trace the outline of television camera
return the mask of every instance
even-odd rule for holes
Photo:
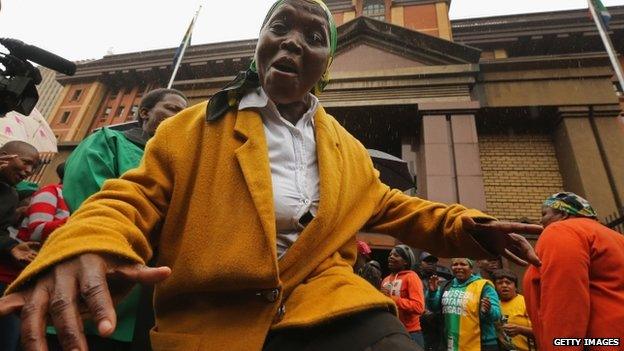
[[[36,85],[40,83],[42,79],[41,74],[37,68],[32,65],[29,61],[33,62],[67,75],[74,75],[77,66],[72,62],[38,47],[26,44],[20,40],[7,38],[0,38],[0,42],[10,53],[0,53],[0,97],[0,117],[4,117],[6,113],[14,110],[24,115],[29,115],[35,106],[39,98]]]

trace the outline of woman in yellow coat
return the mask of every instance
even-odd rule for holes
[[[410,197],[381,183],[364,147],[325,112],[313,93],[319,93],[327,82],[327,73],[336,45],[336,30],[329,9],[319,0],[280,0],[274,4],[264,22],[251,68],[205,104],[196,105],[163,122],[147,147],[141,166],[105,183],[103,189],[86,201],[64,226],[51,236],[36,259],[10,287],[9,295],[0,300],[0,314],[22,309],[24,344],[27,350],[45,348],[43,329],[49,315],[66,350],[86,350],[79,313],[88,311],[104,337],[114,331],[115,319],[112,297],[125,282],[158,283],[155,290],[156,326],[151,335],[154,350],[296,350],[309,343],[319,349],[413,350],[406,332],[397,326],[396,305],[351,270],[356,257],[355,233],[364,227],[371,231],[391,234],[403,242],[441,256],[462,255],[485,257],[506,253],[505,248],[527,244],[509,232],[540,231],[538,226],[496,222],[485,214],[456,205],[450,206]],[[143,266],[157,252],[157,269]]]

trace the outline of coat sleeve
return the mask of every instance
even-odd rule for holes
[[[440,257],[460,257],[484,258],[496,256],[484,248],[477,239],[463,229],[462,217],[471,217],[477,221],[496,220],[476,209],[470,209],[458,204],[448,205],[430,201],[406,195],[399,190],[391,189],[375,176],[371,185],[371,192],[376,195],[376,206],[373,214],[366,226],[367,231],[392,235],[402,242],[414,247],[422,249]],[[376,169],[373,174],[378,175]]]
[[[417,314],[422,314],[424,311],[424,294],[421,281],[416,274],[410,274],[406,276],[407,284],[407,297],[395,296],[390,296],[400,310],[407,311]]]
[[[561,221],[548,226],[541,235],[537,247],[537,253],[542,263],[540,270],[539,318],[542,326],[541,345],[552,345],[553,338],[562,337],[576,337],[585,335],[588,327],[590,314],[589,268],[590,264],[590,253],[589,241],[568,227]]]
[[[88,198],[71,217],[66,225],[62,226],[48,239],[37,257],[20,275],[8,290],[9,293],[18,289],[31,278],[53,265],[82,253],[97,253],[113,255],[133,262],[144,263],[152,257],[152,250],[148,235],[160,222],[167,212],[174,176],[173,167],[168,147],[168,135],[165,123],[161,125],[156,134],[148,144],[144,156],[139,167],[123,174],[120,178],[107,180],[101,191]]]
[[[498,296],[495,289],[490,283],[484,285],[482,294],[481,298],[487,297],[490,302],[490,310],[486,313],[480,312],[480,317],[481,319],[491,323],[501,320],[502,316],[499,297]]]
[[[8,232],[0,230],[0,258],[6,258],[10,257],[10,251],[19,243],[15,239],[11,238]]]
[[[440,287],[434,292],[428,290],[426,296],[426,303],[427,309],[433,312],[438,312],[440,311],[442,306],[441,307],[440,300],[441,300],[442,288]]]
[[[9,218],[13,216],[14,214],[17,202],[18,202],[15,190],[5,187],[0,188],[0,218],[0,222],[4,224],[0,224],[0,258],[6,258],[11,257],[10,252],[19,242],[12,238],[7,228],[9,222]]]
[[[51,233],[66,222],[67,218],[57,219],[56,214],[59,203],[58,193],[56,189],[56,185],[49,185],[44,187],[34,194],[26,213],[26,228],[20,228],[18,238],[24,241],[29,241],[34,240],[44,242]]]

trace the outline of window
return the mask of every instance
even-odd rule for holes
[[[363,15],[377,20],[385,21],[385,4],[384,0],[364,0],[363,7]]]
[[[79,89],[75,90],[71,99],[71,101],[78,101],[80,98],[82,91],[82,89]]]
[[[141,97],[150,90],[148,90],[149,86],[147,85],[140,85],[138,89],[137,88],[137,93],[136,98],[140,98]]]
[[[135,104],[131,106],[130,116],[128,116],[133,118],[138,117],[138,114],[139,106]]]
[[[69,119],[71,112],[69,111],[65,111],[61,117],[60,122],[62,124],[66,124]]]
[[[116,99],[119,93],[119,89],[114,89],[110,94],[110,95],[109,99],[112,100]]]
[[[117,110],[115,116],[119,117],[122,116],[125,110],[125,106],[121,105],[117,108]]]
[[[101,116],[101,120],[106,120],[109,116],[112,110],[112,108],[110,107],[106,107],[106,108],[102,117]]]

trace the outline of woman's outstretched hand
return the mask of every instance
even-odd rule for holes
[[[502,256],[517,264],[527,266],[529,263],[539,267],[541,263],[533,248],[527,240],[523,236],[517,233],[528,234],[540,234],[544,228],[539,225],[499,221],[490,221],[482,223],[476,222],[471,217],[462,217],[464,229],[468,232],[487,250],[491,252]]]
[[[0,316],[21,311],[22,325],[22,342],[24,350],[46,350],[45,331],[48,316],[55,327],[64,350],[88,350],[83,330],[82,316],[88,315],[96,324],[100,335],[104,337],[109,336],[114,332],[116,325],[116,316],[108,283],[122,282],[127,283],[153,284],[163,281],[172,273],[169,267],[152,268],[139,264],[123,262],[109,256],[89,253],[80,255],[75,258],[59,263],[46,273],[40,276],[26,289],[8,295],[0,299]]]

